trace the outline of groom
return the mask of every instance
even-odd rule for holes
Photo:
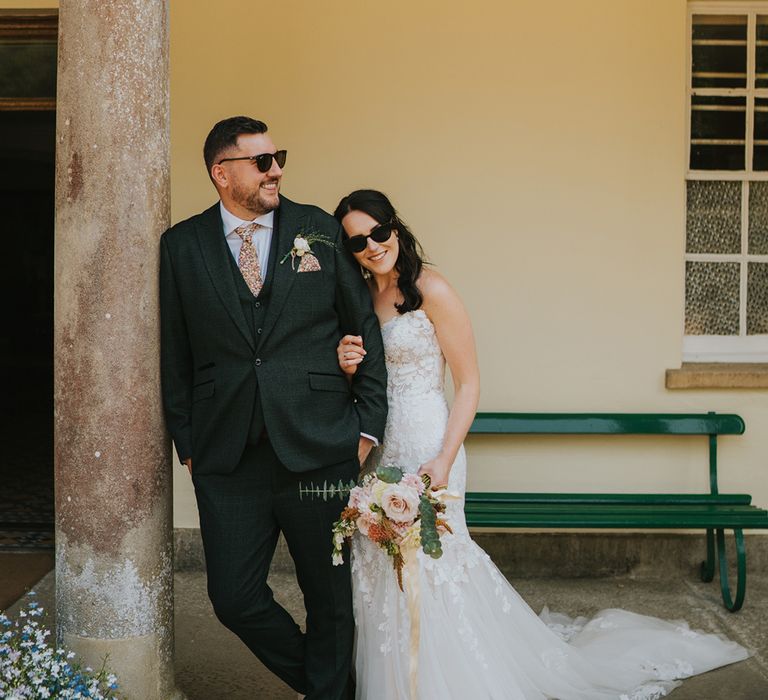
[[[355,478],[372,445],[382,438],[386,414],[386,376],[379,328],[362,276],[341,245],[342,231],[335,220],[317,207],[297,204],[278,194],[287,153],[276,149],[263,122],[235,116],[215,124],[204,145],[205,164],[221,201],[201,213],[172,227],[162,236],[160,279],[162,349],[161,356],[162,390],[167,423],[181,461],[189,468],[195,488],[208,575],[208,591],[216,614],[271,671],[311,700],[333,700],[348,697],[353,626],[349,566],[331,566],[331,527],[344,505],[338,498],[300,497],[300,486],[346,483]],[[266,578],[280,532],[285,534],[307,610],[306,634],[274,599]],[[350,384],[338,369],[336,349],[337,341],[347,332],[364,337],[367,356]]]

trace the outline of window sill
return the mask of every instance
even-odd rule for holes
[[[683,363],[680,369],[666,369],[665,387],[668,389],[768,389],[768,363]]]

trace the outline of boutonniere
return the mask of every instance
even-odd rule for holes
[[[294,239],[293,246],[289,252],[281,259],[280,264],[283,264],[290,256],[292,269],[296,270],[295,264],[297,257],[299,260],[298,272],[321,270],[318,260],[312,250],[311,245],[315,243],[320,243],[335,249],[333,241],[328,237],[322,234],[315,232],[307,233],[299,232]]]

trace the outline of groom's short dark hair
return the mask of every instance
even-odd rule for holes
[[[207,170],[210,176],[211,169],[224,151],[237,145],[237,138],[243,134],[258,134],[267,132],[268,128],[264,122],[244,116],[235,116],[220,121],[213,126],[205,141],[203,153]]]

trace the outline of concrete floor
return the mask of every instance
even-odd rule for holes
[[[54,551],[43,551],[41,552],[0,552],[0,610],[3,610],[12,604],[21,596],[39,581],[47,572],[51,571],[54,565]]]
[[[721,633],[751,649],[755,655],[747,661],[688,680],[670,696],[676,700],[761,700],[768,697],[768,574],[751,573],[745,608],[737,614],[730,614],[721,607],[717,583],[707,584],[675,575],[665,580],[647,578],[555,579],[511,579],[522,596],[536,611],[546,604],[552,610],[577,615],[594,613],[600,607],[623,607],[637,612],[675,619],[684,618],[695,628]],[[266,671],[244,646],[215,619],[207,598],[204,572],[178,572],[175,579],[176,611],[176,661],[177,683],[189,700],[295,700],[296,694]],[[290,573],[275,572],[270,579],[277,598],[299,619],[304,611],[295,578]],[[43,601],[53,599],[53,575],[49,574],[36,588]],[[370,698],[374,700],[391,700],[386,698]]]

